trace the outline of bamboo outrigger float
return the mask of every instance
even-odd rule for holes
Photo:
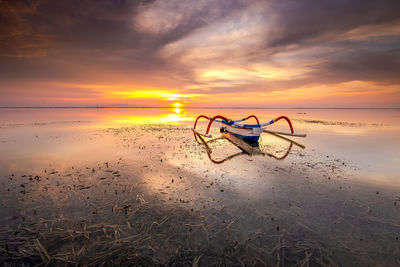
[[[206,148],[208,156],[213,163],[222,163],[232,158],[243,154],[251,155],[266,155],[279,160],[286,158],[294,144],[304,149],[306,147],[286,137],[282,136],[283,135],[298,137],[306,137],[306,134],[300,134],[294,133],[293,127],[290,119],[285,116],[281,116],[264,124],[260,124],[258,118],[254,115],[238,120],[234,120],[228,119],[223,116],[219,115],[212,117],[207,117],[203,115],[199,115],[196,120],[193,129],[194,135],[196,140],[199,144],[203,144]],[[261,133],[267,133],[283,139],[291,143],[287,151],[283,156],[277,156],[270,153],[262,152],[259,148],[258,144]],[[226,139],[243,151],[230,156],[229,156],[221,160],[216,160],[212,158],[211,153],[212,153],[211,149],[207,144],[217,140],[222,139]],[[274,123],[282,119],[286,120],[290,128],[291,133],[267,130],[265,127]],[[211,126],[215,122],[222,123],[222,127],[220,129],[222,133],[221,137],[216,138],[205,141],[202,137],[211,138],[213,137],[209,133]],[[197,131],[196,128],[199,118],[204,118],[210,121],[204,134]],[[257,124],[243,124],[239,123],[247,120],[253,118],[256,120]]]

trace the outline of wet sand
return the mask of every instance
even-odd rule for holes
[[[42,110],[26,120],[27,111],[2,111],[0,131],[1,158],[0,263],[12,265],[49,263],[53,265],[74,264],[193,265],[316,265],[395,266],[400,264],[400,184],[397,179],[399,155],[395,150],[397,144],[399,112],[388,111],[392,119],[382,119],[382,115],[364,117],[349,111],[345,120],[312,111],[292,110],[295,129],[308,134],[308,138],[295,140],[306,145],[305,150],[270,135],[264,135],[259,149],[269,155],[238,155],[220,164],[214,164],[208,157],[204,146],[196,142],[190,128],[194,117],[200,113],[214,114],[221,111],[209,110],[180,112],[167,110],[101,111],[100,115],[92,111],[55,111],[44,118]],[[226,140],[220,139],[210,143],[213,159],[220,160],[242,152]],[[246,114],[258,112],[266,119],[280,111],[239,111]],[[379,145],[381,151],[372,143],[378,136],[383,137]],[[378,160],[385,151],[389,156],[384,162]],[[226,110],[228,114],[238,117],[238,111]],[[290,147],[287,157],[282,160],[275,159],[286,154]],[[217,127],[212,135],[220,136]],[[370,148],[376,154],[367,154]]]

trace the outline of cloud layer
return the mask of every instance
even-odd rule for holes
[[[181,100],[191,106],[239,106],[338,106],[337,99],[346,97],[345,106],[400,107],[400,20],[400,2],[388,0],[382,1],[357,1],[353,0],[327,1],[280,1],[234,0],[230,1],[192,0],[151,1],[117,0],[56,1],[46,0],[2,0],[0,6],[0,106],[25,105],[52,105],[85,105],[102,104],[163,105],[165,99],[161,96],[143,100],[137,92],[151,91],[150,96],[161,92],[180,95]]]

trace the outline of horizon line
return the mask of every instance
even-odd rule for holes
[[[70,109],[77,109],[81,108],[92,109],[154,109],[175,108],[177,107],[157,106],[123,106],[117,107],[119,106],[0,106],[0,109],[9,109],[13,108],[28,109],[63,109],[61,108]],[[230,107],[217,107],[219,106],[211,107],[193,107],[187,106],[189,107],[180,107],[178,108],[193,109],[400,109],[400,107],[262,107],[242,106],[238,107],[234,106]]]

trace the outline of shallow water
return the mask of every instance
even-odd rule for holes
[[[306,264],[323,265],[382,265],[391,266],[400,264],[400,183],[398,174],[400,170],[400,110],[298,109],[281,110],[271,109],[175,109],[0,109],[0,173],[2,208],[0,212],[0,261],[8,263],[77,263],[98,264],[102,262],[118,264],[134,263],[138,264],[203,265],[264,265]],[[190,128],[199,114],[210,116],[220,114],[235,119],[252,114],[257,115],[262,122],[284,115],[291,117],[296,132],[307,133],[307,138],[295,138],[305,149],[273,136],[264,134],[259,149],[267,155],[247,156],[226,140],[217,140],[209,144],[212,150],[211,157],[217,161],[228,159],[221,164],[214,164],[208,157],[204,146],[196,142]],[[270,129],[287,131],[287,125],[279,122]],[[218,138],[219,130],[215,126],[212,135]],[[207,122],[201,122],[198,129],[205,129]],[[283,160],[276,160],[288,152]]]

